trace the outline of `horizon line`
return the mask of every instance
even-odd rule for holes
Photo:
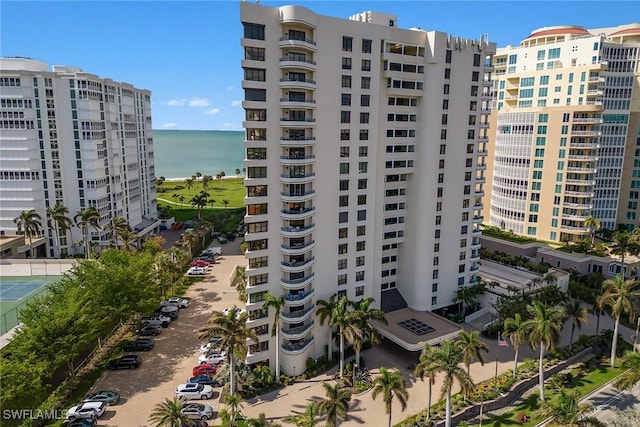
[[[156,128],[152,128],[152,131],[215,131],[236,132],[244,132],[244,130],[240,130],[222,129],[170,129]]]

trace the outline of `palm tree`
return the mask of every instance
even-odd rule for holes
[[[259,341],[254,330],[246,326],[248,315],[246,311],[241,312],[238,307],[231,308],[226,316],[220,312],[214,312],[209,320],[207,326],[198,330],[198,339],[209,342],[212,337],[220,337],[219,346],[227,350],[229,359],[230,371],[230,394],[235,393],[235,380],[234,375],[235,361],[235,357],[244,359],[248,350],[247,340]]]
[[[179,195],[178,198],[178,199],[180,202],[180,206],[183,207],[183,204],[185,200],[185,197],[183,195]]]
[[[196,180],[200,179],[202,177],[202,173],[197,171],[197,173],[196,171],[194,175],[196,178]]]
[[[475,300],[475,294],[474,290],[470,287],[464,287],[456,290],[456,294],[453,302],[459,304],[459,315],[461,316],[466,313],[466,309],[467,305]]]
[[[544,403],[544,380],[543,359],[544,353],[547,349],[553,350],[557,344],[566,314],[561,308],[553,307],[549,307],[539,301],[535,301],[533,305],[527,306],[527,310],[531,318],[522,323],[522,330],[526,337],[528,342],[533,349],[540,348],[539,359],[539,376],[540,398]]]
[[[634,304],[640,297],[640,282],[632,279],[626,279],[620,274],[611,279],[608,279],[603,282],[603,293],[598,297],[596,302],[598,307],[602,309],[607,306],[611,308],[612,316],[615,320],[614,332],[611,353],[611,367],[614,367],[616,357],[619,323],[621,315],[628,314],[631,323],[636,315]]]
[[[284,298],[275,296],[269,293],[264,296],[262,308],[268,311],[270,307],[274,309],[274,322],[272,328],[272,336],[275,336],[276,340],[276,354],[275,358],[276,370],[276,381],[280,382],[280,366],[279,362],[280,344],[279,331],[280,333],[280,315],[281,311],[284,306]]]
[[[225,401],[226,399],[227,408],[229,412],[232,425],[234,424],[240,412],[239,410],[241,405],[242,397],[237,393],[232,393],[227,395]]]
[[[190,178],[189,178],[185,180],[185,185],[188,191],[194,187],[194,179]]]
[[[633,238],[632,239],[632,234],[626,231],[616,231],[613,235],[614,244],[612,246],[610,252],[615,255],[621,255],[621,273],[624,277],[625,273],[624,261],[626,254],[635,252],[635,242]]]
[[[163,176],[162,176],[158,178],[157,178],[155,182],[156,186],[161,188],[164,183],[166,180],[167,179]]]
[[[467,369],[467,374],[470,375],[470,366],[471,362],[477,359],[484,366],[484,359],[480,350],[489,351],[487,344],[485,343],[479,338],[481,332],[475,330],[470,333],[464,331],[460,331],[456,345],[459,347],[463,354],[463,361]]]
[[[318,308],[316,314],[319,318],[320,325],[323,326],[326,320],[329,330],[328,353],[327,357],[329,361],[332,361],[333,352],[332,349],[332,339],[333,335],[332,331],[335,324],[333,323],[332,316],[337,304],[337,293],[330,296],[329,301],[319,300],[316,304]]]
[[[201,209],[205,207],[207,203],[208,199],[208,194],[204,191],[199,194],[192,197],[190,201],[190,202],[192,206],[197,208],[198,219],[202,218],[201,217]]]
[[[202,178],[202,186],[203,190],[209,189],[208,188],[209,184],[212,180],[213,178],[209,175],[204,175]]]
[[[210,203],[211,207],[212,210],[214,207],[215,202],[216,204],[216,200],[214,199],[208,199],[208,201],[206,202]]]
[[[400,404],[403,412],[406,409],[407,401],[409,397],[406,385],[400,372],[396,371],[391,372],[382,366],[379,371],[380,375],[374,380],[373,385],[372,398],[375,400],[378,395],[382,395],[383,400],[385,404],[385,410],[388,415],[388,426],[392,427],[392,403],[394,398],[396,398]]]
[[[579,300],[574,300],[564,305],[567,317],[571,322],[571,328],[570,343],[569,350],[571,351],[573,344],[574,333],[576,328],[580,330],[582,325],[588,323],[588,310],[582,306]]]
[[[91,258],[90,250],[89,227],[93,227],[94,229],[99,230],[100,228],[99,222],[100,218],[100,214],[95,207],[88,207],[90,208],[83,209],[77,212],[74,217],[74,221],[78,227],[82,230],[84,246],[85,256],[86,260]]]
[[[337,383],[332,386],[327,383],[323,383],[327,398],[319,403],[318,407],[321,413],[327,416],[327,426],[337,426],[337,419],[339,415],[345,422],[347,419],[347,414],[351,397],[351,392]]]
[[[354,342],[359,339],[362,339],[362,331],[359,327],[358,322],[358,314],[352,309],[356,306],[345,296],[341,296],[336,302],[333,310],[330,314],[328,320],[328,325],[330,329],[334,326],[337,326],[338,330],[340,353],[339,375],[342,379],[344,370],[344,345],[345,337],[349,342]],[[323,315],[325,306],[320,304],[321,300],[317,304],[321,306],[316,313],[320,315],[321,324],[325,323]]]
[[[463,394],[469,393],[473,387],[473,383],[470,377],[464,369],[459,366],[463,359],[463,353],[460,347],[450,340],[444,340],[439,347],[433,347],[431,351],[434,352],[425,360],[424,375],[429,378],[434,377],[440,373],[444,373],[444,378],[443,385],[441,389],[441,398],[446,396],[446,416],[445,427],[451,427],[451,395],[454,382],[457,381]]]
[[[239,180],[240,172],[241,174],[241,169],[237,168],[236,167],[235,172]]]
[[[56,241],[57,245],[58,257],[61,257],[61,242],[60,229],[66,234],[66,231],[70,230],[73,221],[67,216],[70,210],[59,202],[52,208],[47,208],[47,214],[49,218],[47,223],[50,228],[55,231]]]
[[[226,199],[223,199],[222,202],[223,203],[225,210],[227,207],[230,203],[230,201]]]
[[[127,228],[118,231],[117,235],[120,239],[122,243],[122,251],[129,252],[138,249],[138,242],[140,238],[138,234],[127,227]]]
[[[515,313],[513,318],[509,318],[505,319],[504,324],[504,329],[502,333],[502,336],[509,339],[514,347],[515,351],[513,374],[514,378],[516,378],[517,372],[517,368],[519,351],[519,347],[525,340],[525,335],[523,332],[522,327],[523,321],[520,313]]]
[[[115,243],[116,248],[119,248],[118,242],[118,238],[120,234],[125,230],[131,231],[131,229],[128,222],[125,218],[116,216],[117,217],[113,217],[109,226],[109,231]]]
[[[317,418],[320,416],[319,403],[315,402],[309,402],[305,408],[304,413],[285,417],[283,421],[287,423],[294,424],[298,427],[315,427],[317,423]]]
[[[415,365],[414,375],[422,380],[427,376],[428,382],[428,393],[427,416],[430,419],[432,387],[435,383],[435,376],[436,372],[427,369],[432,364],[436,354],[433,347],[426,343],[419,358],[419,362]]]
[[[376,301],[371,297],[365,297],[354,304],[357,321],[357,326],[361,333],[353,336],[354,339],[353,344],[355,351],[355,365],[360,366],[360,354],[364,341],[368,338],[372,344],[381,342],[380,335],[371,322],[373,320],[377,320],[386,325],[387,323],[384,312],[379,309],[373,309],[369,307]]]
[[[627,351],[622,358],[622,366],[625,370],[616,380],[614,384],[615,387],[621,390],[625,390],[631,388],[640,381],[640,353],[636,352]]]
[[[552,418],[550,426],[576,427],[587,426],[605,426],[605,424],[593,418],[583,416],[592,410],[592,406],[588,404],[580,404],[580,389],[571,389],[561,388],[558,392],[555,398],[543,404],[542,407],[534,412],[535,416],[542,419]]]
[[[28,237],[29,241],[29,257],[32,257],[32,236],[40,231],[42,225],[41,222],[41,216],[33,209],[22,211],[19,216],[12,221],[17,225],[18,232],[24,231],[24,234]]]
[[[592,247],[593,246],[595,242],[595,236],[597,231],[601,226],[601,222],[596,218],[592,216],[589,217],[584,220],[584,226],[588,228],[590,232],[590,237]]]
[[[223,171],[219,172],[219,174],[221,183],[224,183],[224,178],[226,175],[224,171]]]
[[[182,413],[186,400],[182,398],[178,398],[174,397],[173,399],[166,398],[163,402],[156,404],[152,412],[149,417],[148,421],[151,422],[153,427],[180,427],[184,425],[194,425],[194,421]]]

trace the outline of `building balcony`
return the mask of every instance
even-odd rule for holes
[[[595,168],[572,167],[571,167],[567,167],[567,172],[579,173],[584,174],[592,174],[597,172],[597,169]]]
[[[290,128],[310,128],[315,127],[316,122],[315,118],[285,118],[280,118],[280,126]]]
[[[297,355],[309,349],[314,342],[314,338],[311,337],[307,339],[299,342],[293,343],[284,343],[281,345],[282,353],[286,355]]]
[[[306,192],[281,192],[281,200],[284,202],[303,202],[309,200],[313,198],[315,194],[315,190],[311,190]]]
[[[310,51],[316,51],[316,42],[312,40],[300,37],[300,38],[293,37],[289,36],[284,36],[279,38],[279,48],[299,48],[304,49]]]
[[[284,339],[288,339],[293,340],[300,339],[307,335],[310,330],[314,325],[314,320],[304,325],[298,327],[292,328],[281,328],[281,335]]]
[[[604,95],[604,91],[599,89],[594,89],[596,90],[591,89],[593,90],[587,90],[587,96],[602,96]]]
[[[293,262],[281,261],[281,269],[286,272],[301,272],[315,263],[315,259],[313,256],[301,261]]]
[[[482,223],[484,221],[484,217],[480,215],[477,215],[473,217],[472,220],[473,223]]]
[[[572,130],[571,133],[572,136],[582,136],[597,137],[601,136],[602,132],[601,131],[591,130]]]
[[[316,137],[280,137],[280,145],[283,147],[311,147],[315,145]]]
[[[307,70],[315,71],[317,68],[316,63],[313,59],[308,59],[305,57],[280,57],[279,62],[280,68],[299,68]]]
[[[573,118],[573,123],[592,124],[600,124],[604,123],[602,118],[594,117],[589,117],[587,118]]]
[[[600,148],[600,144],[596,143],[586,143],[570,142],[569,148],[576,148],[595,149],[593,150],[598,149]]]
[[[574,191],[566,190],[564,193],[565,196],[577,197],[586,198],[593,198],[594,196],[594,192],[593,194],[591,187],[589,190],[581,191]]]
[[[590,180],[570,179],[566,179],[564,184],[571,185],[587,186],[591,186],[595,185],[595,181],[594,180]]]
[[[303,321],[310,317],[313,312],[314,304],[304,309],[292,312],[286,312],[285,310],[281,311],[280,315],[282,321],[289,322],[296,321],[298,322]]]
[[[298,98],[282,97],[284,98],[280,98],[280,107],[287,108],[285,107],[294,108],[307,108],[305,109],[315,108],[317,102],[313,99],[305,98],[304,99]]]
[[[589,216],[585,215],[565,214],[561,215],[563,219],[571,221],[576,221],[580,222],[585,221],[588,217]]]
[[[575,160],[576,161],[588,161],[592,162],[597,160],[598,158],[597,156],[593,155],[584,155],[568,154],[568,156],[567,157],[569,161]]]
[[[471,244],[470,248],[473,250],[481,248],[481,243],[479,238],[474,238],[471,243]]]
[[[309,79],[301,79],[281,78],[279,82],[279,87],[283,89],[301,89],[316,90],[316,81]]]
[[[311,224],[303,227],[281,227],[281,235],[284,237],[302,237],[306,235],[315,231],[315,224]]]
[[[314,289],[310,289],[312,290],[306,292],[302,291],[297,293],[289,293],[282,295],[286,306],[298,306],[303,305],[310,301],[314,295]]]
[[[583,228],[585,227],[580,227],[565,225],[561,225],[561,229],[564,230],[568,231],[574,234],[580,234],[585,235],[590,233],[589,229]]]
[[[301,184],[310,182],[315,180],[315,173],[307,173],[303,174],[281,174],[281,183],[297,184]]]
[[[482,190],[477,190],[474,192],[474,196],[477,197],[483,197],[484,195],[484,191]]]
[[[593,207],[594,206],[590,203],[563,203],[563,207],[579,209],[592,209]]]
[[[295,290],[306,287],[308,285],[313,281],[314,277],[314,273],[312,273],[307,276],[297,279],[287,279],[281,278],[281,286],[288,290]]]
[[[490,125],[489,122],[481,122],[479,123],[478,124],[479,128],[484,129],[489,128]]]
[[[314,162],[316,157],[315,155],[291,155],[289,156],[280,156],[280,163],[283,165],[303,165],[310,164]]]
[[[312,249],[315,245],[315,240],[311,240],[300,244],[292,245],[284,245],[286,244],[281,245],[282,253],[286,255],[298,255],[303,253],[310,249]]]
[[[484,164],[479,164],[476,166],[477,170],[486,170],[487,166],[486,163]]]

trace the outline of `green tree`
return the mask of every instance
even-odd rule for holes
[[[317,313],[320,317],[320,323],[323,324],[326,318],[330,331],[333,327],[337,327],[338,331],[340,354],[339,374],[342,379],[344,371],[344,342],[346,338],[351,343],[362,338],[362,331],[359,326],[358,321],[358,314],[354,312],[355,305],[345,296],[338,297],[331,296],[329,303],[319,299],[317,304],[318,308]],[[332,298],[335,303],[327,318],[325,313],[327,309],[332,307]]]
[[[239,180],[240,177],[241,171],[241,169],[237,168],[236,168],[235,171],[235,173]]]
[[[467,394],[472,391],[473,383],[467,372],[459,366],[463,361],[463,353],[460,347],[450,340],[444,340],[441,344],[439,348],[433,348],[433,353],[425,361],[424,374],[428,379],[441,373],[444,374],[443,384],[441,390],[441,398],[446,397],[446,414],[445,427],[451,427],[451,395],[454,382],[458,382],[462,393]]]
[[[561,388],[558,392],[554,399],[550,399],[548,402],[544,402],[541,408],[534,412],[536,417],[543,419],[551,418],[550,426],[578,427],[583,426],[600,426],[604,424],[591,417],[585,417],[584,415],[592,410],[592,406],[588,404],[580,404],[580,389],[569,389]]]
[[[461,316],[466,313],[466,308],[469,304],[475,300],[475,294],[474,290],[470,287],[463,287],[456,290],[455,295],[453,302],[459,304],[459,309],[458,314]]]
[[[191,190],[194,186],[194,180],[193,178],[189,178],[185,180],[185,185],[187,189],[187,190]]]
[[[615,387],[625,390],[631,388],[640,381],[640,353],[638,352],[627,351],[622,358],[622,366],[625,370],[614,382]]]
[[[319,403],[315,402],[309,402],[305,408],[305,411],[301,414],[297,414],[288,416],[284,418],[284,422],[288,423],[293,424],[297,427],[315,427],[321,414],[319,408]]]
[[[234,425],[236,420],[240,414],[240,410],[242,399],[239,393],[232,393],[227,395],[225,401],[227,405],[227,409],[229,412],[232,425]]]
[[[181,427],[185,425],[190,426],[195,425],[195,422],[187,416],[182,413],[186,402],[184,398],[177,398],[175,397],[171,399],[167,398],[162,402],[155,405],[150,415],[148,420],[152,425],[154,427]]]
[[[100,229],[99,221],[100,219],[100,215],[98,211],[95,207],[88,207],[90,208],[83,209],[77,212],[74,217],[74,221],[79,228],[81,228],[84,245],[84,254],[86,259],[91,259],[91,249],[89,235],[89,228],[91,227],[97,230]]]
[[[456,344],[462,352],[463,356],[463,361],[467,369],[467,374],[470,375],[470,365],[474,360],[478,360],[484,366],[484,359],[482,353],[482,351],[488,352],[488,346],[480,338],[480,332],[476,330],[469,333],[465,331],[460,331],[457,339]]]
[[[596,233],[601,227],[601,221],[596,218],[592,216],[589,217],[584,220],[584,226],[589,229],[591,245],[593,246],[595,243],[595,237]]]
[[[59,259],[62,255],[61,244],[61,230],[66,236],[66,232],[71,229],[72,221],[68,216],[70,210],[59,202],[52,208],[47,208],[48,219],[47,224],[55,233],[56,242],[57,246],[55,252]]]
[[[119,248],[118,238],[121,233],[126,230],[130,231],[131,229],[128,222],[125,218],[116,216],[111,219],[109,226],[109,230],[111,237],[115,244],[115,248]]]
[[[118,231],[117,235],[121,241],[122,245],[121,249],[126,252],[134,251],[138,249],[138,244],[140,237],[138,234],[127,227],[127,228]]]
[[[220,337],[219,346],[227,350],[229,359],[230,373],[230,394],[235,394],[235,378],[234,373],[236,357],[244,360],[248,351],[247,340],[259,341],[253,329],[248,328],[246,324],[248,316],[246,311],[240,311],[238,307],[234,307],[229,310],[226,316],[220,312],[214,312],[208,322],[207,326],[199,330],[198,337],[200,340],[209,342],[212,337]]]
[[[428,391],[427,414],[427,418],[431,417],[432,387],[435,383],[435,378],[437,371],[429,369],[434,362],[434,359],[439,356],[429,344],[425,344],[418,362],[415,367],[414,371],[414,375],[422,380],[427,378],[428,382]]]
[[[544,380],[543,357],[546,350],[553,350],[557,344],[566,314],[561,308],[553,307],[549,307],[537,300],[533,305],[527,307],[527,311],[531,318],[522,324],[522,329],[529,343],[533,349],[539,348],[539,376],[540,398],[544,403],[545,398],[544,393]]]
[[[230,201],[226,199],[223,199],[222,202],[223,204],[225,209],[227,209],[228,204],[229,206]]]
[[[636,253],[635,252],[637,248],[635,240],[632,234],[627,231],[616,231],[613,235],[613,244],[610,251],[612,254],[621,256],[621,274],[626,277],[625,270],[625,265],[624,263],[626,254]]]
[[[576,329],[580,330],[582,325],[588,323],[588,310],[581,305],[580,301],[576,299],[569,302],[565,305],[565,309],[567,317],[571,323],[571,327],[570,344],[569,348],[571,352],[573,344],[574,333]]]
[[[615,366],[620,316],[626,313],[629,317],[629,321],[633,322],[636,312],[635,305],[640,297],[640,282],[632,279],[626,279],[620,274],[611,279],[608,279],[603,282],[603,292],[597,299],[597,305],[602,309],[609,307],[615,320],[614,332],[611,353],[611,367]]]
[[[284,305],[284,299],[281,297],[277,297],[272,294],[268,293],[264,296],[263,309],[268,311],[272,307],[274,311],[274,321],[272,327],[272,336],[275,336],[276,340],[276,354],[275,358],[276,370],[276,378],[279,383],[280,375],[280,365],[279,360],[280,346],[280,315]]]
[[[192,206],[197,208],[197,216],[199,220],[201,217],[201,209],[205,207],[208,201],[208,195],[207,193],[203,191],[203,192],[192,197],[190,201],[191,205]]]
[[[17,225],[18,233],[24,232],[29,241],[29,257],[33,257],[32,250],[32,236],[38,234],[42,226],[41,221],[41,216],[33,209],[21,211],[21,214],[12,221]]]
[[[161,190],[162,185],[163,185],[166,180],[167,179],[163,176],[157,178],[155,182],[156,186]]]
[[[208,189],[209,185],[213,179],[211,175],[204,175],[202,178],[202,186],[203,190],[204,190]]]
[[[392,405],[394,397],[400,404],[402,411],[406,410],[407,402],[409,397],[405,382],[400,372],[396,371],[391,372],[382,366],[379,371],[380,375],[375,378],[373,384],[372,397],[374,400],[380,395],[382,396],[385,406],[385,411],[388,415],[388,426],[392,427]]]
[[[378,343],[381,341],[379,333],[372,323],[373,320],[377,320],[386,325],[388,323],[382,310],[378,309],[374,309],[370,307],[375,301],[372,297],[365,297],[355,303],[353,307],[355,311],[356,323],[360,333],[352,335],[354,339],[353,344],[355,352],[355,364],[359,366],[360,364],[360,354],[363,344],[366,339],[369,339],[371,343]]]
[[[508,338],[511,342],[514,347],[515,353],[513,373],[513,377],[516,378],[519,352],[519,347],[525,340],[525,335],[522,329],[523,319],[519,313],[515,313],[513,318],[509,318],[505,319],[504,324],[504,329],[502,334],[504,338]]]
[[[195,175],[194,175],[196,178],[196,180],[200,179],[202,177],[202,173],[200,172],[195,172]]]
[[[319,403],[320,412],[326,416],[327,426],[333,427],[337,426],[337,420],[339,416],[346,422],[349,407],[349,403],[351,399],[351,392],[337,383],[333,385],[333,386],[327,383],[322,383],[327,397]]]
[[[329,331],[328,350],[327,356],[329,361],[332,361],[333,353],[332,349],[333,333],[333,329],[335,325],[332,318],[334,310],[336,309],[337,303],[337,292],[330,297],[328,301],[322,300],[318,300],[316,304],[317,308],[316,315],[319,316],[319,321],[321,326],[327,323]]]

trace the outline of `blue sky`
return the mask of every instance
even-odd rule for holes
[[[92,73],[152,90],[153,129],[240,130],[243,113],[240,104],[242,98],[240,62],[243,54],[240,44],[242,29],[239,19],[239,1],[20,1],[0,0],[0,55],[5,56],[26,56],[54,65],[72,65]],[[396,14],[400,28],[416,27],[447,32],[456,36],[476,38],[485,33],[500,47],[510,44],[516,45],[534,29],[544,26],[561,25],[579,25],[589,28],[607,27],[637,21],[640,16],[640,2],[573,1],[563,2],[539,1],[321,1],[263,1],[262,5],[301,4],[320,14],[345,18],[354,13],[370,10]]]

